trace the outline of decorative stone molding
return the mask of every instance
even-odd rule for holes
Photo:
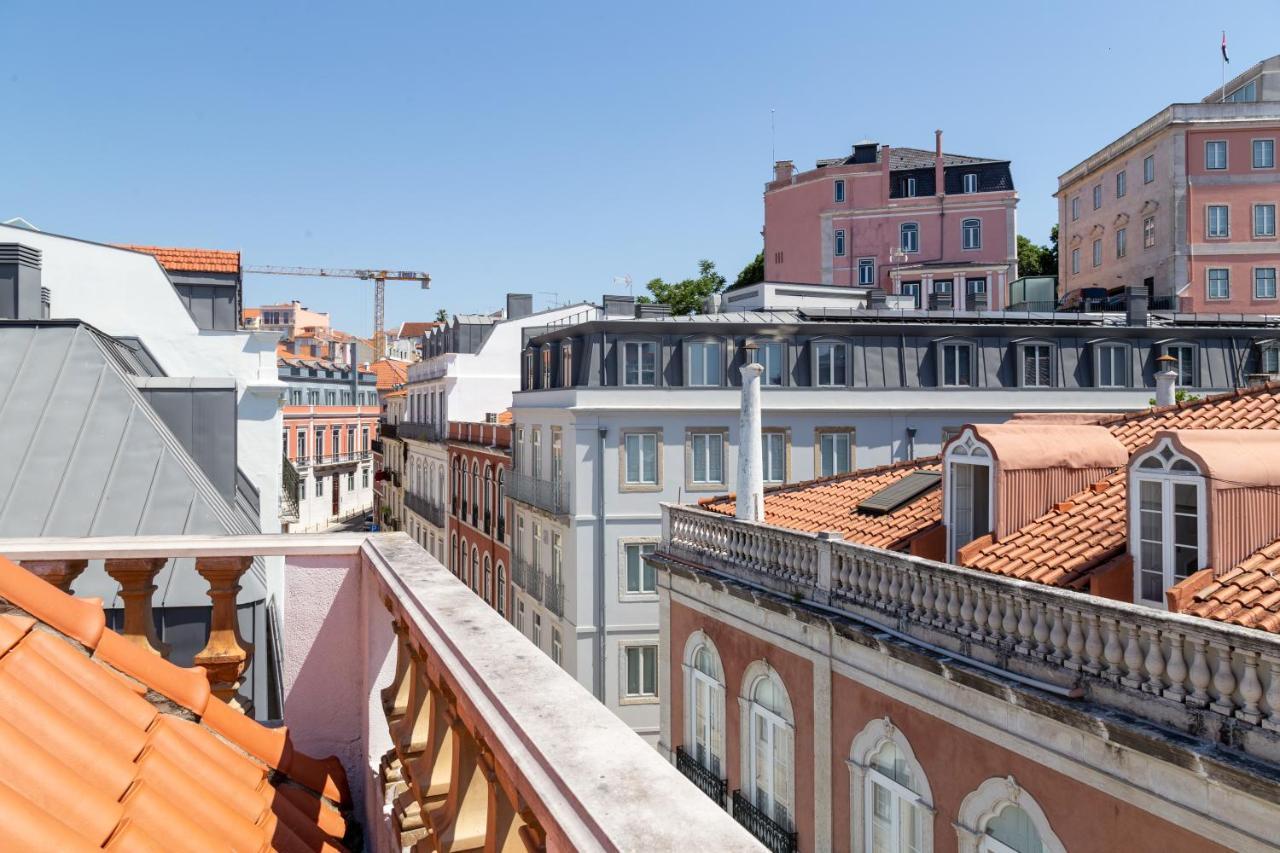
[[[867,775],[873,757],[886,742],[891,742],[900,750],[909,765],[920,789],[915,791],[920,801],[916,806],[928,812],[923,824],[923,836],[920,840],[920,851],[933,850],[933,826],[936,813],[928,780],[907,739],[887,716],[868,723],[852,742],[847,764],[850,772],[851,824],[853,835],[850,846],[853,853],[867,853],[866,834],[868,816],[867,803],[868,792]]]
[[[1016,806],[1026,813],[1037,830],[1045,853],[1066,853],[1066,849],[1050,826],[1047,817],[1034,799],[1018,785],[1013,776],[1003,778],[993,777],[986,780],[974,791],[967,795],[962,802],[954,825],[957,831],[959,853],[978,853],[989,822],[1008,806]]]

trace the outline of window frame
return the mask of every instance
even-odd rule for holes
[[[921,832],[918,849],[922,853],[931,853],[934,848],[933,825],[936,812],[928,776],[906,737],[894,724],[889,716],[869,721],[853,739],[846,763],[850,773],[852,850],[873,850],[872,840],[874,807],[874,789],[870,783],[875,783],[897,795],[910,806],[921,810]],[[908,768],[919,791],[915,791],[888,777],[874,766],[875,757],[888,745],[895,747]]]
[[[1165,437],[1153,447],[1131,457],[1128,474],[1128,510],[1129,549],[1133,562],[1133,602],[1160,608],[1166,607],[1165,592],[1183,579],[1175,575],[1174,556],[1176,545],[1174,537],[1175,513],[1172,502],[1174,486],[1178,484],[1193,485],[1196,490],[1197,536],[1196,548],[1197,554],[1196,566],[1187,576],[1206,567],[1209,559],[1207,490],[1206,477],[1197,461],[1175,447],[1171,439]],[[1142,596],[1142,577],[1143,573],[1140,500],[1140,485],[1143,481],[1159,483],[1161,488],[1161,554],[1163,586],[1159,601]],[[1152,457],[1162,461],[1163,470],[1142,468],[1140,463]],[[1172,470],[1172,464],[1183,460],[1196,468],[1196,473]],[[1171,459],[1163,460],[1160,455],[1167,449],[1172,455]]]
[[[743,678],[739,704],[740,708],[739,742],[741,759],[739,767],[744,769],[741,789],[750,802],[787,830],[795,827],[796,775],[795,755],[796,743],[794,713],[788,689],[780,675],[764,661],[758,659],[748,666]],[[759,806],[757,783],[757,760],[759,751],[756,747],[756,718],[765,722],[770,733],[769,789],[768,794],[771,808],[766,809]],[[778,782],[776,776],[779,754],[777,750],[779,734],[785,735],[786,765],[791,777],[787,780],[787,801],[784,805],[784,815],[778,815]],[[781,701],[781,713],[769,709],[755,700],[757,686],[763,678],[770,680]]]
[[[820,478],[841,476],[857,471],[857,463],[856,426],[838,426],[820,426],[814,428],[813,450],[814,454],[814,478]],[[833,464],[831,473],[824,473],[823,460],[823,447],[824,441],[828,436],[835,437],[843,436],[847,443],[847,469],[840,471],[834,470],[836,466],[836,449],[833,443]]]
[[[1179,375],[1178,388],[1196,388],[1200,386],[1199,365],[1199,345],[1193,341],[1179,340],[1171,340],[1160,343],[1160,355],[1171,355],[1178,359],[1178,369]],[[1182,383],[1182,359],[1171,350],[1188,348],[1191,352],[1191,383]]]
[[[1223,139],[1211,139],[1204,142],[1204,165],[1205,171],[1225,171],[1229,170],[1229,146],[1227,140]],[[1210,165],[1210,154],[1211,146],[1221,146],[1221,150],[1222,156],[1221,165]]]
[[[726,715],[726,701],[727,685],[725,680],[723,661],[714,643],[701,629],[691,633],[686,642],[682,665],[685,677],[684,728],[684,749],[694,761],[720,778],[727,776],[727,757],[726,744],[728,733]],[[708,673],[698,668],[695,662],[699,652],[707,651],[713,672]],[[699,710],[699,685],[705,687],[705,704],[707,711],[704,719]],[[700,740],[706,744],[707,762],[699,754]],[[719,732],[713,725],[717,710],[719,718]]]
[[[1098,182],[1092,189],[1092,198],[1093,210],[1097,210],[1101,208],[1103,199],[1102,198],[1102,184]]]
[[[912,176],[908,176],[904,178],[903,189],[903,197],[912,198],[917,197],[918,187],[917,177]]]
[[[750,356],[751,363],[761,364],[765,369],[761,376],[761,387],[783,387],[789,384],[788,377],[789,371],[788,358],[789,348],[786,341],[773,339],[751,338],[746,343],[755,345],[754,355]],[[769,351],[776,351],[778,355],[778,382],[770,382],[768,365],[763,357],[767,347]]]
[[[1080,274],[1080,249],[1074,246],[1071,250],[1071,274],[1076,275]]]
[[[1153,248],[1156,244],[1155,221],[1155,215],[1143,217],[1143,249]]]
[[[1253,300],[1273,300],[1277,298],[1277,267],[1256,266],[1252,268],[1253,288]],[[1258,273],[1269,269],[1271,273],[1270,279],[1271,289],[1270,295],[1261,295],[1258,288],[1259,278]]]
[[[833,233],[833,255],[836,257],[844,257],[846,254],[846,229],[835,229]]]
[[[840,178],[833,181],[833,203],[839,204],[846,202],[846,186],[845,179]]]
[[[728,483],[727,467],[729,442],[729,429],[720,427],[692,427],[685,430],[685,487],[687,491],[722,491]],[[703,438],[704,452],[709,452],[710,441],[709,437],[715,437],[719,442],[719,454],[720,480],[700,479],[695,478],[698,452],[697,447],[699,438]],[[712,457],[708,456],[706,474],[710,473],[710,462]]]
[[[661,491],[663,487],[663,469],[664,447],[662,427],[653,426],[649,427],[630,427],[619,430],[618,447],[619,469],[618,478],[619,492],[650,492]],[[655,467],[656,481],[651,483],[643,481],[629,482],[627,478],[627,470],[630,453],[627,448],[628,438],[633,435],[642,437],[648,435],[654,436]],[[643,460],[639,464],[643,466]],[[639,470],[643,473],[643,467]]]
[[[569,342],[565,342],[561,347],[560,359],[561,363],[560,387],[570,388],[574,386],[573,367],[573,345]]]
[[[943,518],[946,531],[947,557],[948,562],[955,562],[958,550],[978,538],[994,530],[996,517],[995,497],[995,459],[991,449],[975,435],[971,429],[965,428],[953,442],[947,443],[943,456],[943,493],[944,507]],[[986,531],[970,537],[962,542],[958,540],[957,533],[958,528],[954,520],[955,506],[955,481],[954,467],[957,463],[978,467],[985,467],[987,476],[987,512]]]
[[[620,602],[649,601],[658,601],[657,572],[653,572],[654,585],[652,590],[644,589],[645,567],[645,548],[649,549],[648,553],[653,553],[661,541],[660,537],[640,537],[620,537],[618,541],[618,598]],[[633,589],[630,582],[630,567],[629,563],[630,553],[634,547],[639,561],[637,565],[637,588]]]
[[[1115,177],[1115,195],[1117,199],[1125,197],[1127,193],[1127,170],[1121,169],[1116,172]]]
[[[809,341],[810,353],[810,386],[817,388],[844,388],[849,386],[849,361],[850,357],[848,342],[842,339],[821,338]],[[820,350],[830,347],[832,352],[831,361],[832,382],[822,382],[819,368],[821,357]],[[838,351],[841,356],[840,360],[842,364],[839,381],[835,381],[836,355]]]
[[[1092,266],[1096,268],[1101,266],[1103,261],[1102,241],[1100,237],[1092,240]]]
[[[1080,198],[1077,194],[1070,199],[1070,205],[1071,221],[1079,221],[1079,204]]]
[[[1019,388],[1025,388],[1044,389],[1057,387],[1058,383],[1057,344],[1050,340],[1035,339],[1016,342],[1017,374],[1017,384]],[[1047,360],[1048,372],[1048,379],[1047,384],[1031,384],[1027,382],[1026,366],[1027,351],[1033,348],[1047,350],[1044,354]]]
[[[1114,232],[1115,244],[1116,259],[1123,259],[1127,253],[1127,227],[1119,227]]]
[[[1207,301],[1224,301],[1230,299],[1230,267],[1205,267],[1205,295]],[[1216,282],[1225,283],[1225,290],[1219,295],[1214,295],[1214,286]],[[1225,275],[1215,278],[1215,273],[1222,273]]]
[[[1132,349],[1128,343],[1110,340],[1096,341],[1092,348],[1092,357],[1093,370],[1092,374],[1093,386],[1097,388],[1129,388],[1133,386]],[[1121,350],[1124,370],[1124,382],[1120,384],[1110,383],[1105,385],[1102,381],[1102,366],[1104,358],[1104,352]]]
[[[762,437],[762,469],[763,481],[766,486],[781,485],[791,482],[791,458],[792,444],[790,428],[782,427],[765,427],[761,429]],[[771,459],[768,449],[768,439],[773,436],[782,436],[782,455],[783,479],[770,479],[768,463]]]
[[[619,644],[620,666],[619,705],[658,704],[660,700],[658,646],[657,641],[636,641]],[[640,693],[630,693],[628,685],[631,668],[629,652],[634,649],[638,652],[637,659],[642,668],[637,680]],[[651,653],[653,692],[644,692],[647,673],[645,667],[646,652]]]
[[[1230,204],[1206,204],[1204,209],[1205,217],[1205,240],[1227,240],[1231,237]],[[1223,211],[1223,228],[1222,233],[1214,233],[1214,212],[1219,210]]]
[[[857,259],[858,267],[858,282],[859,286],[874,286],[876,279],[876,259],[873,257],[862,257]],[[869,274],[864,276],[864,272],[869,272]]]
[[[974,388],[979,386],[976,381],[977,373],[976,344],[970,340],[958,338],[944,338],[935,342],[935,365],[936,369],[935,386],[943,388]],[[948,347],[962,347],[968,350],[968,357],[969,381],[965,383],[956,382],[951,384],[946,381],[947,351]],[[958,363],[955,377],[959,379]]]
[[[907,221],[899,224],[899,246],[900,250],[907,254],[912,254],[919,253],[920,249],[920,227],[918,221]],[[908,241],[906,238],[908,234],[912,235],[911,248],[906,245]]]
[[[962,194],[973,194],[978,192],[978,174],[974,172],[967,172],[962,175]]]
[[[724,387],[727,372],[725,368],[726,356],[726,348],[722,339],[703,337],[688,339],[682,342],[682,348],[684,359],[684,383],[686,387],[709,388]],[[699,382],[695,382],[693,353],[696,349],[703,350],[704,370]],[[705,382],[707,368],[714,363],[716,374],[716,382]],[[705,353],[708,348],[714,348],[715,356],[714,360],[708,359]]]
[[[1143,163],[1143,180],[1144,184],[1152,183],[1155,179],[1155,153],[1144,156]]]
[[[1252,204],[1251,228],[1253,240],[1274,240],[1277,235],[1276,219],[1277,211],[1277,205],[1273,202],[1261,202]],[[1258,217],[1259,211],[1270,209],[1270,227],[1268,232],[1260,231]]]
[[[1270,138],[1265,137],[1251,139],[1251,167],[1255,170],[1274,170],[1276,167],[1276,159],[1275,154],[1276,142],[1275,138]],[[1269,143],[1270,147],[1270,165],[1258,165],[1258,143]]]
[[[632,338],[619,340],[616,345],[619,349],[619,366],[618,384],[622,387],[661,387],[661,347],[658,341],[650,339]],[[653,347],[653,376],[651,382],[643,382],[645,372],[642,353],[645,347]],[[636,356],[641,360],[636,372],[639,381],[633,383],[628,381],[628,368],[630,364],[629,350],[632,346],[636,348]]]
[[[962,242],[962,250],[969,251],[982,249],[982,222],[981,218],[970,217],[961,220]]]

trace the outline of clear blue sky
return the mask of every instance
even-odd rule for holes
[[[0,84],[9,121],[1,140],[0,219],[21,214],[45,230],[99,240],[242,249],[248,264],[421,268],[433,273],[433,290],[389,284],[388,320],[428,319],[442,306],[451,312],[493,310],[508,290],[537,292],[536,301],[593,299],[615,290],[613,276],[682,278],[709,256],[730,279],[760,248],[762,184],[770,175],[770,108],[776,109],[777,155],[805,168],[865,137],[896,146],[931,147],[933,129],[944,128],[949,152],[1011,158],[1020,195],[1019,230],[1043,243],[1057,213],[1051,196],[1059,173],[1172,101],[1196,101],[1220,82],[1219,31],[1227,29],[1234,73],[1280,50],[1280,5],[1274,3],[980,3],[934,9],[923,4],[681,3],[341,3],[21,3],[1,3]],[[371,296],[367,284],[249,276],[247,304],[297,297],[353,332],[369,333]]]

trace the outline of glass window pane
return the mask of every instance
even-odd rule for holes
[[[638,546],[628,544],[625,548],[626,570],[626,583],[628,592],[636,592],[640,591],[640,568],[641,560]]]
[[[638,695],[640,687],[640,675],[639,648],[629,648],[626,650],[627,670],[627,693],[630,695]]]

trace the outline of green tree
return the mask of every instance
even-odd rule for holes
[[[761,251],[757,256],[744,267],[737,277],[732,287],[736,287],[745,286],[763,281],[764,279],[764,269],[763,252]]]
[[[442,308],[437,311],[435,318],[435,322],[447,322],[449,318],[448,317],[448,313],[446,309]]]
[[[706,297],[724,290],[726,278],[715,271],[715,263],[706,259],[698,260],[698,273],[697,277],[669,283],[660,278],[653,278],[647,285],[650,295],[641,295],[636,302],[645,303],[654,303],[668,305],[674,315],[686,315],[701,312]]]
[[[1046,246],[1036,244],[1022,234],[1017,236],[1017,256],[1020,276],[1057,276],[1058,249],[1057,228],[1055,224],[1050,233],[1050,245]]]

